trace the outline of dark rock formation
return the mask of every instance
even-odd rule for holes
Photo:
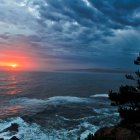
[[[2,131],[0,133],[7,132],[8,131],[13,133],[14,131],[14,133],[18,132],[19,125],[17,123],[13,123],[8,127],[6,128]],[[16,136],[12,136],[14,137],[10,138],[10,140],[19,140]],[[4,140],[4,138],[0,138],[0,140]]]
[[[19,125],[16,123],[12,123],[11,126],[10,126],[3,130],[3,132],[11,131],[10,132],[12,131],[17,132],[18,132]]]
[[[99,129],[94,135],[90,134],[89,135],[85,140],[140,140],[140,124],[128,124],[130,125],[123,126],[119,125],[121,126],[117,125],[119,126],[106,127]]]
[[[20,140],[15,136],[14,136],[9,140]]]
[[[94,137],[93,134],[90,133],[85,140],[93,140]]]

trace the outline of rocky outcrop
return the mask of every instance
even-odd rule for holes
[[[9,139],[10,140],[20,140],[15,136],[14,136]],[[4,140],[4,138],[0,138],[0,140]]]
[[[14,132],[12,131],[17,132],[18,132],[19,125],[16,123],[12,123],[11,125],[2,131],[3,132],[8,132],[6,131]]]
[[[9,140],[20,140],[15,136],[14,136]]]
[[[19,130],[19,125],[17,123],[13,123],[8,127],[6,128],[2,131],[0,133],[7,132],[9,131],[10,132],[13,134],[15,134],[19,131],[18,128]],[[20,140],[15,136],[14,136],[9,139],[11,140]],[[0,140],[4,140],[4,138],[0,138]]]
[[[13,137],[8,140],[20,140],[15,136],[13,136]],[[0,140],[4,140],[4,138],[0,138]]]
[[[134,125],[130,124],[132,125],[128,124],[130,125],[121,126],[117,125],[119,126],[106,127],[99,129],[94,135],[90,134],[89,135],[85,140],[140,140],[140,124],[132,124]]]

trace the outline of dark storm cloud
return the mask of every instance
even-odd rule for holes
[[[88,44],[91,46],[96,45],[97,42],[102,43],[106,43],[107,41],[107,37],[114,36],[115,30],[119,30],[118,29],[122,30],[128,28],[135,28],[139,26],[140,24],[140,1],[136,0],[135,2],[131,0],[127,1],[119,0],[104,0],[106,1],[100,0],[91,0],[87,1],[89,5],[86,4],[86,1],[78,0],[47,0],[45,7],[44,5],[40,5],[39,11],[41,19],[40,22],[41,23],[44,30],[43,34],[47,39],[50,35],[52,42],[56,42],[64,44],[65,42],[69,41],[70,44],[72,42],[74,46],[78,44]],[[49,33],[49,36],[46,34]]]
[[[14,38],[16,39],[21,38],[26,39],[30,45],[32,49],[37,50],[35,51],[44,61],[48,57],[52,59],[57,60],[67,61],[73,63],[92,63],[96,62],[105,63],[111,63],[112,54],[114,54],[114,58],[116,61],[112,61],[112,63],[116,63],[118,56],[124,55],[124,58],[127,52],[132,56],[139,50],[140,42],[139,35],[140,37],[140,0],[21,0],[20,2],[17,0],[8,0],[6,1],[1,1],[0,6],[0,24],[1,28],[0,35],[0,40],[6,40],[6,42],[10,42]]]
[[[118,23],[122,25],[123,26],[140,26],[140,19],[139,14],[137,17],[137,13],[138,15],[140,11],[140,0],[89,0],[90,3],[94,6],[107,17],[116,23]]]

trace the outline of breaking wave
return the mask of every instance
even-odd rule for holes
[[[26,122],[21,118],[19,117],[15,117],[17,118],[11,118],[5,121],[0,120],[0,132],[4,129],[10,126],[12,124],[10,123],[15,123],[19,125],[19,130],[16,134],[12,135],[14,134],[10,132],[6,132],[0,133],[0,137],[1,137],[7,140],[8,139],[9,139],[13,136],[15,136],[21,140],[54,140],[65,140],[63,139],[72,140],[76,140],[78,138],[77,135],[77,131],[79,131],[80,127],[79,128],[77,129],[68,130],[64,129],[57,130],[53,129],[45,129],[35,123],[30,124]],[[89,130],[84,131],[81,135],[79,135],[82,140],[84,140],[87,135],[91,132],[94,132],[99,128],[90,124],[84,123],[80,125],[82,126],[81,127],[85,127],[86,128],[91,127],[91,129]]]
[[[111,125],[118,121],[118,114],[115,114],[116,110],[109,105],[108,100],[106,100],[106,94],[104,94],[99,96],[95,95],[89,98],[83,98],[71,96],[58,96],[52,97],[45,99],[41,99],[22,97],[14,99],[9,100],[9,105],[12,107],[20,106],[19,110],[16,110],[22,113],[20,114],[19,114],[15,117],[9,116],[8,119],[0,121],[0,132],[6,128],[12,123],[17,123],[19,126],[19,131],[14,135],[16,136],[21,140],[57,140],[75,140],[79,137],[83,140],[84,140],[86,136],[90,133],[94,133],[98,128]],[[13,134],[9,132],[2,132],[4,133],[0,133],[0,137],[7,139],[12,138]],[[100,97],[105,97],[105,99],[99,98]],[[26,115],[23,117],[21,116]],[[17,117],[20,116],[22,117]]]
[[[108,94],[97,94],[89,96],[92,97],[97,97],[98,98],[103,97],[108,98]]]

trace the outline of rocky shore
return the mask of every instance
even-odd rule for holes
[[[140,123],[131,123],[129,124],[120,124],[115,126],[107,127],[102,128],[96,131],[94,135],[93,134],[89,134],[87,138],[84,140],[140,140]]]
[[[140,140],[140,123],[128,123],[122,124],[122,123],[114,126],[101,128],[94,133],[96,134],[89,134],[85,140]],[[6,128],[2,131],[0,133],[7,132],[11,132],[9,133],[15,134],[8,140],[18,140],[20,139],[15,136],[14,137],[19,130],[19,125],[17,123],[13,123],[8,127]],[[0,140],[4,140],[4,138],[0,138]],[[80,140],[79,138],[78,140]]]
[[[17,123],[13,123],[8,127],[6,128],[2,131],[0,133],[7,132],[9,132],[15,134],[19,131],[18,128],[19,130],[19,125]],[[19,140],[16,136],[12,136],[9,140]],[[4,140],[4,138],[0,138],[0,140]]]

